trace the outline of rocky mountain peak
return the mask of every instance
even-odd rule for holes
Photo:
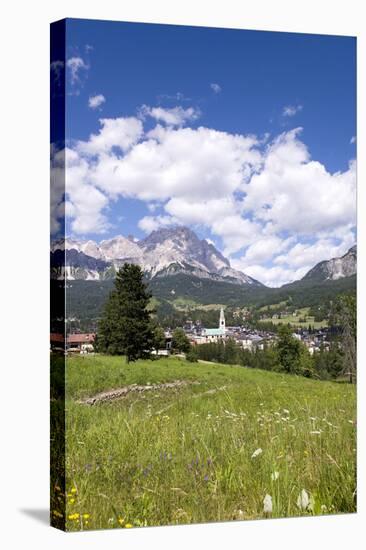
[[[304,280],[312,279],[321,281],[324,280],[336,280],[356,274],[357,270],[357,245],[354,245],[342,256],[323,261],[314,266],[302,279]]]
[[[262,284],[241,272],[231,268],[229,260],[222,255],[215,247],[204,239],[200,239],[192,229],[182,226],[177,226],[155,230],[145,238],[137,241],[131,236],[118,235],[110,239],[102,240],[99,244],[90,240],[86,242],[69,239],[54,243],[52,251],[63,249],[64,247],[71,248],[77,252],[108,263],[108,277],[126,261],[140,265],[148,277],[165,276],[181,273],[187,273],[198,277],[211,278],[237,284],[247,284],[260,285]],[[76,260],[73,255],[73,268]],[[85,257],[82,262],[85,265]],[[98,278],[97,272],[94,278]]]

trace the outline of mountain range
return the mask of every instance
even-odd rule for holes
[[[126,262],[134,263],[140,265],[148,279],[153,281],[179,275],[196,279],[236,285],[250,289],[264,288],[263,284],[244,273],[232,268],[229,261],[210,243],[204,239],[200,240],[193,231],[186,227],[175,227],[156,230],[142,240],[137,241],[131,236],[125,237],[121,235],[98,243],[92,240],[82,241],[69,238],[54,241],[51,245],[51,278],[61,280],[107,281],[114,278],[117,270]],[[309,282],[333,281],[354,275],[357,270],[357,248],[355,244],[343,257],[322,261],[316,265],[303,277],[302,281]]]
[[[126,262],[134,263],[140,265],[148,279],[170,276],[181,273],[205,279],[243,285],[264,286],[259,282],[242,272],[232,268],[228,259],[223,256],[215,247],[204,239],[200,240],[193,231],[185,227],[179,227],[172,229],[162,229],[154,231],[144,239],[136,241],[131,237],[118,236],[98,243],[94,241],[79,241],[68,238],[53,242],[51,246],[51,272],[53,278],[62,279],[66,276],[67,280],[104,280],[113,278],[117,270]]]

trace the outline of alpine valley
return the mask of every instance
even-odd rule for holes
[[[356,287],[357,249],[354,245],[344,256],[325,260],[314,266],[302,279],[278,288],[269,288],[242,272],[232,268],[229,261],[211,244],[204,239],[200,240],[191,229],[184,227],[155,230],[144,239],[138,241],[131,237],[118,236],[98,243],[94,241],[81,241],[69,238],[54,241],[51,246],[51,270],[52,286],[61,288],[66,280],[67,291],[68,317],[89,320],[99,318],[107,296],[112,289],[116,271],[126,262],[141,265],[153,296],[153,304],[160,316],[172,315],[179,311],[200,310],[201,317],[203,311],[223,305],[233,308],[251,306],[259,307],[289,301],[297,307],[317,307],[332,300],[338,294],[344,292],[354,292]]]

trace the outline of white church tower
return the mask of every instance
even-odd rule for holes
[[[225,328],[226,330],[225,324],[225,320],[224,311],[222,307],[220,311],[219,329],[221,329],[223,333],[224,335],[225,333]]]

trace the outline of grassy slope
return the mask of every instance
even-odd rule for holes
[[[316,329],[327,327],[328,323],[326,319],[319,321],[314,321],[314,316],[309,316],[309,308],[305,307],[298,310],[298,314],[295,316],[291,315],[283,316],[279,319],[270,317],[263,318],[260,322],[271,322],[274,324],[289,324],[295,327],[301,327],[306,328],[310,325]],[[307,320],[300,322],[300,319],[305,319]]]
[[[296,503],[299,492],[304,488],[314,497],[314,513],[321,513],[321,505],[325,506],[328,513],[355,511],[355,389],[349,385],[321,382],[234,366],[195,364],[172,358],[125,365],[123,358],[97,356],[67,358],[67,462],[68,514],[75,518],[68,520],[68,529],[120,527],[128,523],[135,525],[155,525],[263,517],[263,498],[268,492],[273,498],[273,517],[292,516],[307,513],[298,511]],[[80,397],[132,383],[160,382],[178,380],[200,380],[200,384],[175,390],[153,391],[142,394],[131,393],[129,397],[112,403],[88,406],[75,402]],[[258,447],[264,451],[255,458],[250,458]],[[280,473],[277,481],[270,478],[274,472]],[[82,514],[91,515],[83,519]]]

